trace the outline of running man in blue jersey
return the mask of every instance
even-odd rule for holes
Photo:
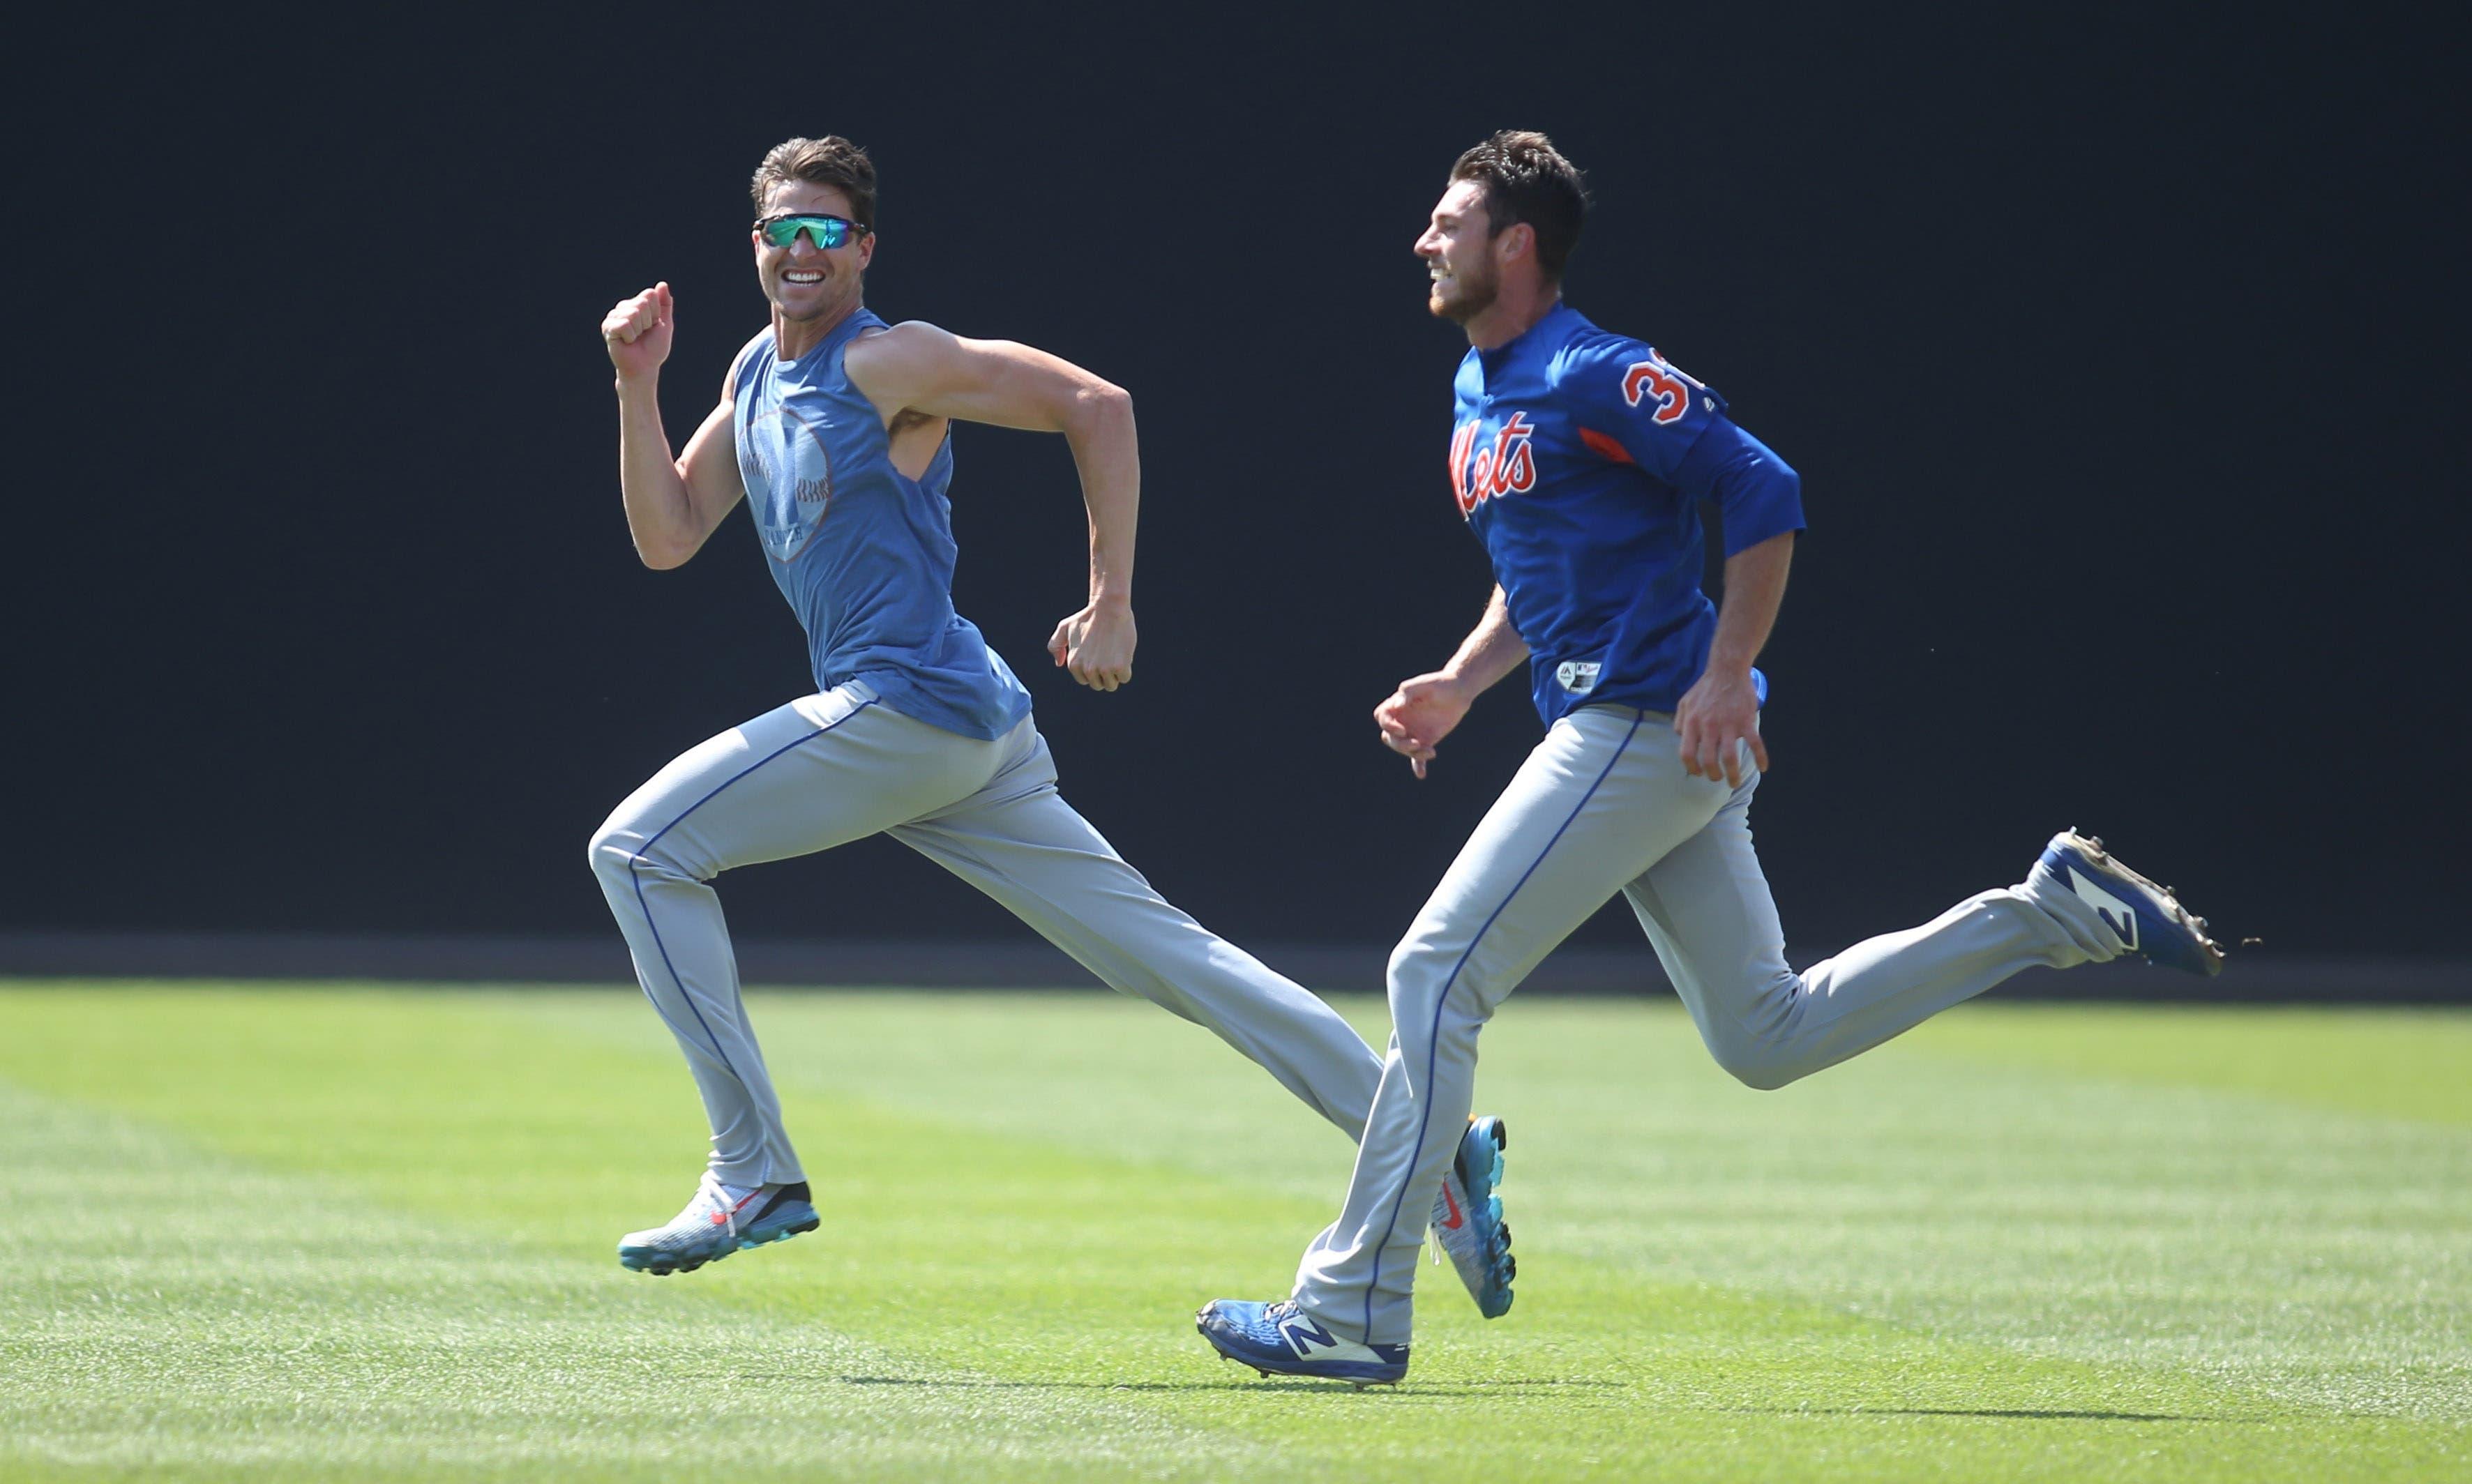
[[[1489,553],[1498,581],[1483,618],[1442,670],[1405,680],[1374,712],[1381,738],[1422,776],[1477,695],[1525,665],[1547,734],[1462,849],[1391,957],[1388,984],[1395,1035],[1340,1217],[1307,1251],[1288,1301],[1213,1301],[1197,1321],[1220,1354],[1268,1372],[1394,1383],[1408,1369],[1414,1254],[1470,1107],[1478,1034],[1497,1005],[1546,954],[1618,891],[1627,897],[1714,1058],[1749,1086],[1774,1090],[1865,1050],[2033,965],[2069,966],[2131,954],[2201,974],[2218,972],[2221,952],[2170,895],[2071,831],[2055,836],[2023,883],[1976,895],[1922,927],[1871,939],[1796,974],[1751,841],[1747,808],[1770,760],[1757,727],[1767,681],[1753,666],[1778,612],[1803,506],[1795,471],[1728,417],[1724,401],[1644,342],[1603,330],[1562,302],[1559,282],[1587,201],[1579,173],[1540,133],[1505,130],[1461,156],[1414,250],[1429,268],[1431,312],[1463,326],[1471,346],[1458,369],[1448,479],[1460,513]],[[1700,500],[1720,508],[1726,554],[1722,610],[1701,593]]]
[[[1088,602],[1054,629],[1049,654],[1082,684],[1110,693],[1130,680],[1136,637],[1130,599],[1139,473],[1132,407],[1123,390],[1058,358],[1016,343],[965,340],[922,322],[889,326],[862,305],[863,274],[875,250],[876,173],[864,152],[843,138],[792,139],[770,152],[754,176],[753,257],[772,320],[734,359],[716,406],[677,456],[660,422],[656,383],[673,340],[673,295],[663,283],[615,306],[602,327],[617,374],[624,509],[640,556],[654,569],[685,563],[744,498],[772,575],[807,631],[817,691],[686,751],[618,807],[591,842],[590,860],[630,948],[642,987],[688,1057],[710,1118],[712,1151],[700,1188],[677,1219],[621,1240],[622,1264],[665,1275],[817,1228],[820,1218],[748,1017],[713,878],[732,867],[799,856],[886,832],[986,892],[1106,982],[1212,1029],[1352,1139],[1361,1134],[1381,1072],[1381,1061],[1332,1009],[1168,905],[1057,792],[1055,769],[1020,682],[951,603],[950,424],[957,419],[1063,434],[1081,470],[1090,528]],[[1488,1197],[1502,1139],[1494,1120],[1466,1121],[1457,1137],[1476,1184],[1454,1173],[1435,1195],[1441,1244],[1489,1316],[1509,1306],[1508,1235],[1462,1213]]]

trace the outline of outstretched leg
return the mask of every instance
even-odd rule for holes
[[[1361,1136],[1382,1066],[1354,1029],[1325,1002],[1207,930],[1165,900],[1056,790],[1055,768],[1044,741],[1027,721],[1008,742],[1007,765],[980,792],[935,814],[891,829],[895,837],[979,887],[1114,989],[1150,1001],[1215,1033],[1271,1072],[1280,1084],[1353,1140]]]
[[[2123,945],[2094,908],[2039,861],[2022,884],[1977,894],[1918,928],[1873,937],[1796,974],[1788,967],[1776,909],[1754,851],[1747,812],[1757,779],[1745,783],[1707,827],[1667,854],[1626,888],[1627,896],[1716,1061],[1752,1088],[1774,1089],[1854,1056],[2034,965],[2065,967],[2115,957]]]
[[[1362,1138],[1383,1063],[1345,1021],[1318,998],[1210,931],[1164,899],[1056,791],[1053,761],[1034,728],[1024,722],[1003,770],[977,795],[927,818],[894,828],[891,834],[987,893],[1116,990],[1146,999],[1215,1033],[1272,1074],[1284,1087],[1353,1141]],[[1466,1121],[1458,1137],[1445,1141],[1446,1152],[1465,1155],[1423,1198],[1447,1229],[1444,1245],[1480,1312],[1496,1318],[1509,1307],[1512,1269],[1508,1236],[1490,1192],[1501,1168],[1501,1120]]]
[[[899,716],[875,702],[872,690],[855,683],[778,709],[683,753],[618,807],[592,840],[591,862],[630,947],[642,988],[685,1052],[703,1098],[712,1131],[711,1175],[732,1187],[750,1188],[797,1182],[804,1178],[741,997],[737,970],[719,899],[707,883],[728,868],[812,853],[875,833],[968,794],[994,769],[998,744],[958,736]]]

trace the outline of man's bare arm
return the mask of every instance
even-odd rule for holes
[[[1768,753],[1757,728],[1759,704],[1750,671],[1773,627],[1786,587],[1795,533],[1788,530],[1732,554],[1725,561],[1723,601],[1706,670],[1681,699],[1673,720],[1685,771],[1712,780],[1722,776],[1731,788],[1741,786],[1740,743],[1747,742],[1755,765],[1763,773],[1771,767]]]
[[[692,435],[683,457],[674,459],[658,406],[658,375],[672,344],[675,306],[665,282],[615,306],[603,324],[604,339],[616,370],[621,421],[620,472],[625,511],[639,556],[655,570],[677,567],[691,557],[744,494],[731,428],[734,388],[725,383],[720,402]]]
[[[1076,459],[1087,509],[1089,541],[1088,602],[1059,624],[1049,641],[1050,654],[1081,683],[1107,692],[1129,681],[1136,636],[1131,608],[1131,583],[1140,487],[1138,445],[1130,398],[1123,389],[1062,359],[1015,342],[965,340],[925,323],[910,322],[856,342],[845,354],[844,366],[852,382],[873,402],[890,426],[906,413],[1063,434]]]
[[[1442,670],[1403,680],[1391,695],[1377,707],[1374,714],[1384,744],[1409,758],[1415,776],[1422,779],[1441,739],[1457,726],[1477,696],[1518,668],[1529,657],[1530,649],[1510,624],[1504,590],[1497,584],[1479,622]]]

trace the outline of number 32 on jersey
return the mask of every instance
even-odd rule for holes
[[[1627,404],[1637,409],[1645,402],[1652,406],[1652,420],[1660,426],[1679,421],[1688,412],[1692,388],[1704,391],[1704,385],[1679,370],[1652,349],[1649,359],[1632,364],[1625,370],[1620,388]]]

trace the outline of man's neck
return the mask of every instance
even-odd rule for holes
[[[772,312],[772,326],[775,338],[774,354],[778,360],[794,361],[811,351],[851,316],[863,307],[863,299],[854,297],[835,312],[810,319],[794,321],[785,319],[776,307]]]
[[[1514,288],[1506,284],[1492,304],[1465,323],[1463,328],[1472,346],[1482,352],[1498,348],[1525,334],[1560,303],[1559,285]]]

